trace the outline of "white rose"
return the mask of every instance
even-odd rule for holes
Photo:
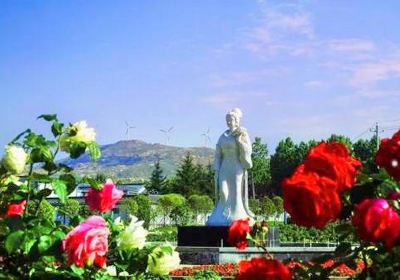
[[[66,129],[66,134],[63,134],[60,138],[60,146],[61,150],[66,152],[70,152],[70,146],[75,142],[83,142],[87,144],[94,142],[96,138],[96,134],[94,128],[91,128],[87,127],[87,125],[86,121],[81,121],[71,125],[71,126]]]
[[[117,240],[117,244],[120,249],[127,251],[132,250],[137,248],[141,250],[144,246],[146,241],[146,237],[148,233],[143,227],[143,221],[138,221],[138,220],[135,216],[131,216],[131,221],[127,228],[118,235]]]
[[[2,160],[2,163],[5,168],[11,173],[15,174],[19,174],[24,171],[25,166],[28,158],[28,155],[22,147],[10,144],[5,147],[5,155]]]
[[[160,247],[156,247],[148,257],[148,265],[147,270],[152,273],[158,275],[168,275],[172,271],[179,268],[180,263],[179,252],[174,251],[174,247],[169,244],[167,244]],[[165,252],[166,249],[172,252]]]

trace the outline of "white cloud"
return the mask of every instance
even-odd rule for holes
[[[261,81],[266,80],[273,78],[281,78],[289,73],[288,69],[284,67],[277,67],[273,68],[266,68],[258,70],[246,71],[240,71],[229,73],[225,73],[216,75],[216,74],[212,75],[210,79],[211,81],[211,85],[217,87],[222,87],[235,86],[247,84]]]
[[[283,31],[286,31],[299,34],[304,35],[309,38],[314,38],[314,29],[309,17],[309,15],[303,12],[296,12],[292,14],[288,14],[271,10],[271,11],[267,12],[265,18],[265,23],[267,28],[271,29],[275,29]]]
[[[240,45],[245,49],[259,56],[264,57],[276,56],[281,53],[284,53],[293,56],[309,55],[312,51],[312,46],[308,41],[314,39],[314,29],[308,14],[298,9],[288,12],[283,12],[276,10],[268,9],[261,18],[258,25],[245,31],[241,40]]]
[[[365,40],[354,38],[346,38],[344,39],[333,39],[328,41],[327,44],[329,50],[339,52],[368,52],[373,51],[377,48],[376,47],[373,41]]]
[[[235,91],[231,92],[227,92],[217,93],[213,95],[202,98],[201,101],[210,105],[226,108],[228,107],[237,106],[246,102],[246,100],[257,100],[257,103],[272,104],[273,101],[270,100],[270,95],[268,92],[260,91]]]
[[[359,86],[373,84],[379,81],[386,80],[394,78],[400,78],[400,57],[391,57],[393,58],[381,59],[373,62],[369,62],[360,64],[353,67],[352,75],[349,81],[351,85],[355,86]]]
[[[327,87],[328,85],[328,83],[324,81],[318,80],[312,80],[310,81],[309,81],[304,84],[307,88],[314,89],[322,89]]]

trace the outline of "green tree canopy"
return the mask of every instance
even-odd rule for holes
[[[128,198],[124,198],[120,203],[120,210],[128,215],[132,215],[137,216],[138,214],[139,207],[137,201],[138,200],[134,197],[130,197]]]
[[[164,223],[165,221],[165,217],[169,216],[173,210],[179,206],[183,205],[186,201],[186,199],[182,196],[183,195],[171,193],[173,194],[169,194],[161,195],[158,200],[159,209],[160,209],[164,216]]]
[[[188,204],[192,210],[195,214],[206,214],[212,210],[214,206],[213,201],[208,195],[191,195],[188,199]]]
[[[149,193],[154,193],[158,194],[161,193],[165,185],[165,182],[166,178],[163,174],[163,170],[161,167],[159,159],[155,164],[153,170],[151,174],[150,180],[147,185],[146,183],[146,188]]]
[[[268,197],[263,197],[261,201],[261,207],[263,215],[267,217],[273,216],[276,212],[276,207],[273,201]]]
[[[181,194],[186,197],[196,192],[197,186],[197,176],[196,167],[193,162],[193,156],[189,153],[187,153],[176,173],[176,179],[174,188],[174,192]]]
[[[253,167],[249,170],[249,174],[250,184],[258,189],[269,184],[271,180],[270,161],[268,154],[268,150],[267,145],[262,143],[260,137],[256,137],[252,145],[252,157]]]
[[[377,151],[377,139],[375,136],[370,139],[360,139],[353,144],[353,149],[355,157],[357,157],[363,164],[363,168],[367,170],[365,171],[368,173],[373,172],[377,172],[378,169],[375,163],[375,155]]]
[[[329,141],[334,141],[339,142],[345,145],[349,151],[351,153],[353,150],[351,139],[349,137],[342,135],[333,134],[326,140]]]
[[[138,208],[137,215],[136,215],[139,220],[143,220],[144,222],[144,226],[148,229],[150,222],[154,217],[154,213],[152,209],[152,203],[148,196],[141,194],[140,195],[134,196],[133,197],[137,204]]]

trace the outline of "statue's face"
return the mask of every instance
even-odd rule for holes
[[[230,114],[229,113],[226,117],[227,126],[228,126],[231,131],[233,131],[239,127],[239,120],[234,116]]]

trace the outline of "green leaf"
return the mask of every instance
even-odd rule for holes
[[[39,252],[39,253],[43,253],[44,252],[51,247],[51,246],[53,242],[51,237],[46,235],[44,235],[40,237],[38,246]]]
[[[56,137],[62,134],[63,130],[63,128],[64,124],[57,122],[59,121],[54,121],[51,128],[52,132],[54,136],[55,137]]]
[[[71,265],[71,270],[76,274],[80,276],[84,274],[85,270],[84,268],[79,267],[74,264]]]
[[[171,246],[163,246],[162,248],[161,246],[161,251],[166,254],[172,255],[174,250],[173,249]]]
[[[60,180],[64,181],[67,186],[67,193],[69,194],[73,192],[75,190],[76,186],[76,181],[75,177],[71,174],[64,174],[59,177]]]
[[[48,162],[50,161],[48,161],[41,167],[45,170],[49,172],[55,171],[57,169],[57,165],[52,161]]]
[[[72,159],[76,159],[77,158],[83,154],[85,153],[87,145],[83,142],[75,142],[70,145],[70,156]]]
[[[341,242],[337,247],[335,251],[335,255],[338,256],[345,256],[351,253],[351,243],[349,242]]]
[[[55,114],[43,114],[39,116],[38,119],[42,118],[47,121],[56,121],[57,119],[57,115]]]
[[[53,160],[53,156],[50,150],[47,146],[41,146],[39,147],[33,148],[30,154],[30,158],[32,163],[43,162],[49,162]]]
[[[70,172],[74,169],[65,164],[60,163],[59,165],[58,163],[58,168],[62,171],[66,172]]]
[[[5,244],[5,248],[8,254],[10,254],[14,252],[20,248],[23,242],[24,238],[24,231],[20,230],[19,230],[10,234],[6,239]]]
[[[11,231],[16,230],[23,229],[25,226],[22,217],[18,215],[14,215],[10,217],[7,217],[6,219],[6,223],[8,227],[9,227]]]
[[[50,189],[43,189],[39,191],[36,195],[37,198],[39,199],[49,196],[52,192],[52,190]]]
[[[32,238],[25,238],[24,242],[23,247],[24,254],[28,255],[30,251],[33,246],[36,242],[36,240]]]
[[[101,156],[101,151],[99,146],[96,142],[92,142],[88,144],[89,154],[92,160],[94,161],[98,160]]]
[[[62,239],[64,238],[66,234],[64,232],[60,231],[56,231],[51,234],[57,239]]]
[[[93,188],[97,190],[101,190],[103,186],[103,184],[102,183],[97,181],[97,180],[85,176],[83,179],[83,181],[90,185]]]
[[[60,202],[64,204],[67,198],[67,186],[64,181],[57,179],[55,180],[53,180],[52,185],[54,191],[58,196],[60,198]]]

